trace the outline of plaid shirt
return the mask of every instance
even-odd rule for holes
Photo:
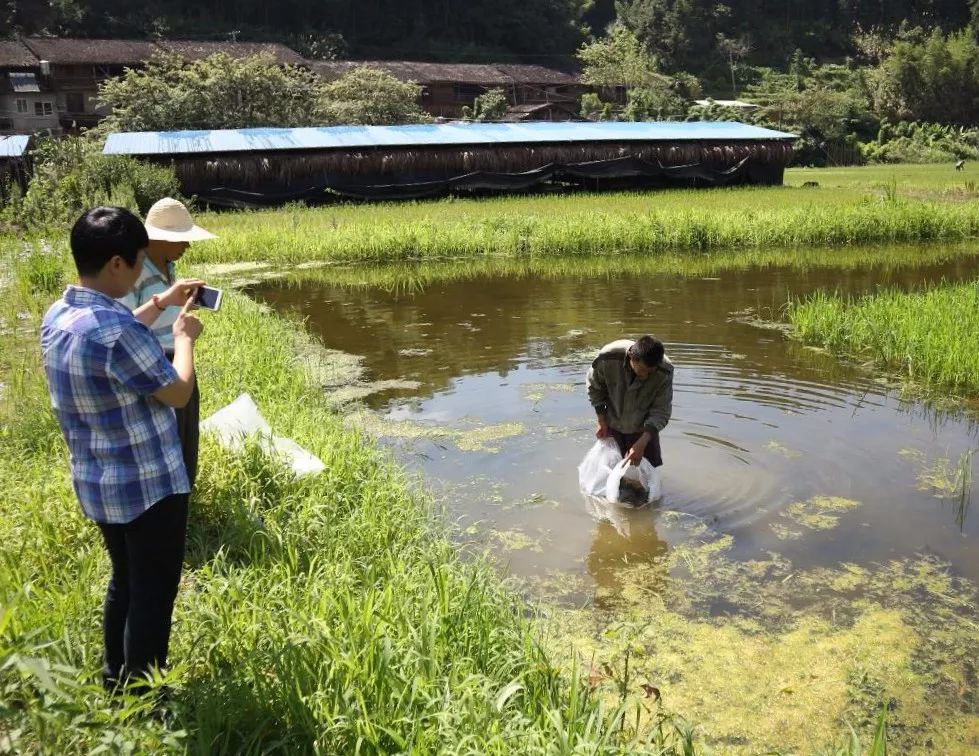
[[[100,523],[129,523],[166,496],[190,492],[173,410],[150,395],[176,380],[178,376],[149,329],[137,321],[126,307],[102,293],[86,288],[69,286],[62,297],[45,314],[41,330],[41,348],[52,404],[69,448],[74,488],[86,516]]]

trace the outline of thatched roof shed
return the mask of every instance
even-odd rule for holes
[[[32,137],[25,135],[0,135],[0,199],[5,199],[11,183],[17,184],[22,190],[26,190],[27,183],[30,171],[30,159],[27,151]]]
[[[322,201],[337,195],[367,198],[432,196],[449,192],[522,190],[548,182],[572,183],[597,188],[628,185],[712,185],[738,183],[781,184],[783,169],[791,160],[794,135],[736,123],[533,123],[459,123],[403,126],[374,126],[131,133],[110,135],[105,145],[106,154],[127,154],[174,165],[184,190],[216,204],[269,204],[298,199]]]

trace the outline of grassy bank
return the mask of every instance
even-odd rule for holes
[[[402,207],[386,206],[347,209],[342,218],[330,209],[302,209],[216,216],[204,220],[222,238],[201,248],[200,261],[214,263],[265,261],[282,266],[315,261],[385,261],[478,256],[490,254],[549,256],[619,253],[699,252],[769,247],[830,246],[860,244],[966,240],[979,235],[979,204],[947,204],[905,201],[882,202],[870,201],[851,205],[782,207],[775,196],[754,207],[722,209],[700,202],[691,210],[692,198],[683,198],[683,207],[668,208],[659,202],[640,213],[618,207],[614,196],[603,210],[576,209],[571,199],[537,201],[540,206],[521,206],[534,200],[517,200],[508,208],[502,200],[478,206],[487,213],[482,217],[453,219],[450,212],[439,218],[440,205],[429,205],[435,217],[406,220]]]
[[[787,316],[802,340],[861,358],[870,359],[880,366],[897,371],[913,382],[928,388],[976,393],[979,389],[979,284],[960,284],[936,286],[920,293],[884,292],[856,299],[849,299],[827,293],[819,293],[790,307]]]
[[[6,256],[0,334],[0,486],[6,495],[0,522],[0,750],[63,753],[107,751],[163,752],[480,753],[615,751],[630,747],[628,732],[611,741],[607,715],[570,668],[557,669],[537,645],[525,607],[479,560],[464,562],[434,524],[426,500],[410,492],[403,475],[372,443],[346,428],[327,408],[317,384],[332,369],[295,326],[268,316],[243,296],[229,296],[220,316],[208,318],[199,356],[205,416],[247,390],[279,433],[294,438],[325,461],[327,472],[299,482],[255,449],[232,455],[205,438],[198,489],[192,509],[185,577],[177,603],[169,684],[175,688],[169,725],[146,715],[147,704],[134,700],[111,703],[95,683],[100,654],[100,605],[109,565],[94,528],[83,519],[71,488],[65,450],[50,410],[35,344],[40,315],[62,285],[55,258],[43,277],[40,263],[13,262]]]
[[[489,255],[554,256],[604,253],[674,253],[887,243],[964,240],[979,234],[979,190],[946,167],[921,166],[900,170],[888,168],[790,172],[786,187],[551,195],[404,203],[353,204],[316,208],[293,207],[280,210],[209,214],[202,221],[222,238],[200,249],[207,263],[266,261],[285,266],[314,261],[385,261]],[[819,188],[802,188],[805,181],[818,181]]]

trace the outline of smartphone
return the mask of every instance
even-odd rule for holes
[[[223,295],[222,290],[206,286],[202,286],[197,289],[195,296],[194,302],[198,307],[214,311],[219,310]]]

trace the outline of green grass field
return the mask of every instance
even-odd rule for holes
[[[788,171],[786,186],[612,193],[582,193],[396,203],[350,204],[313,208],[295,206],[277,210],[205,214],[200,221],[222,238],[199,248],[198,261],[206,263],[261,261],[290,265],[314,261],[390,261],[498,255],[523,256],[679,252],[964,240],[979,236],[979,189],[945,165]],[[805,181],[818,181],[818,188],[801,188]]]

